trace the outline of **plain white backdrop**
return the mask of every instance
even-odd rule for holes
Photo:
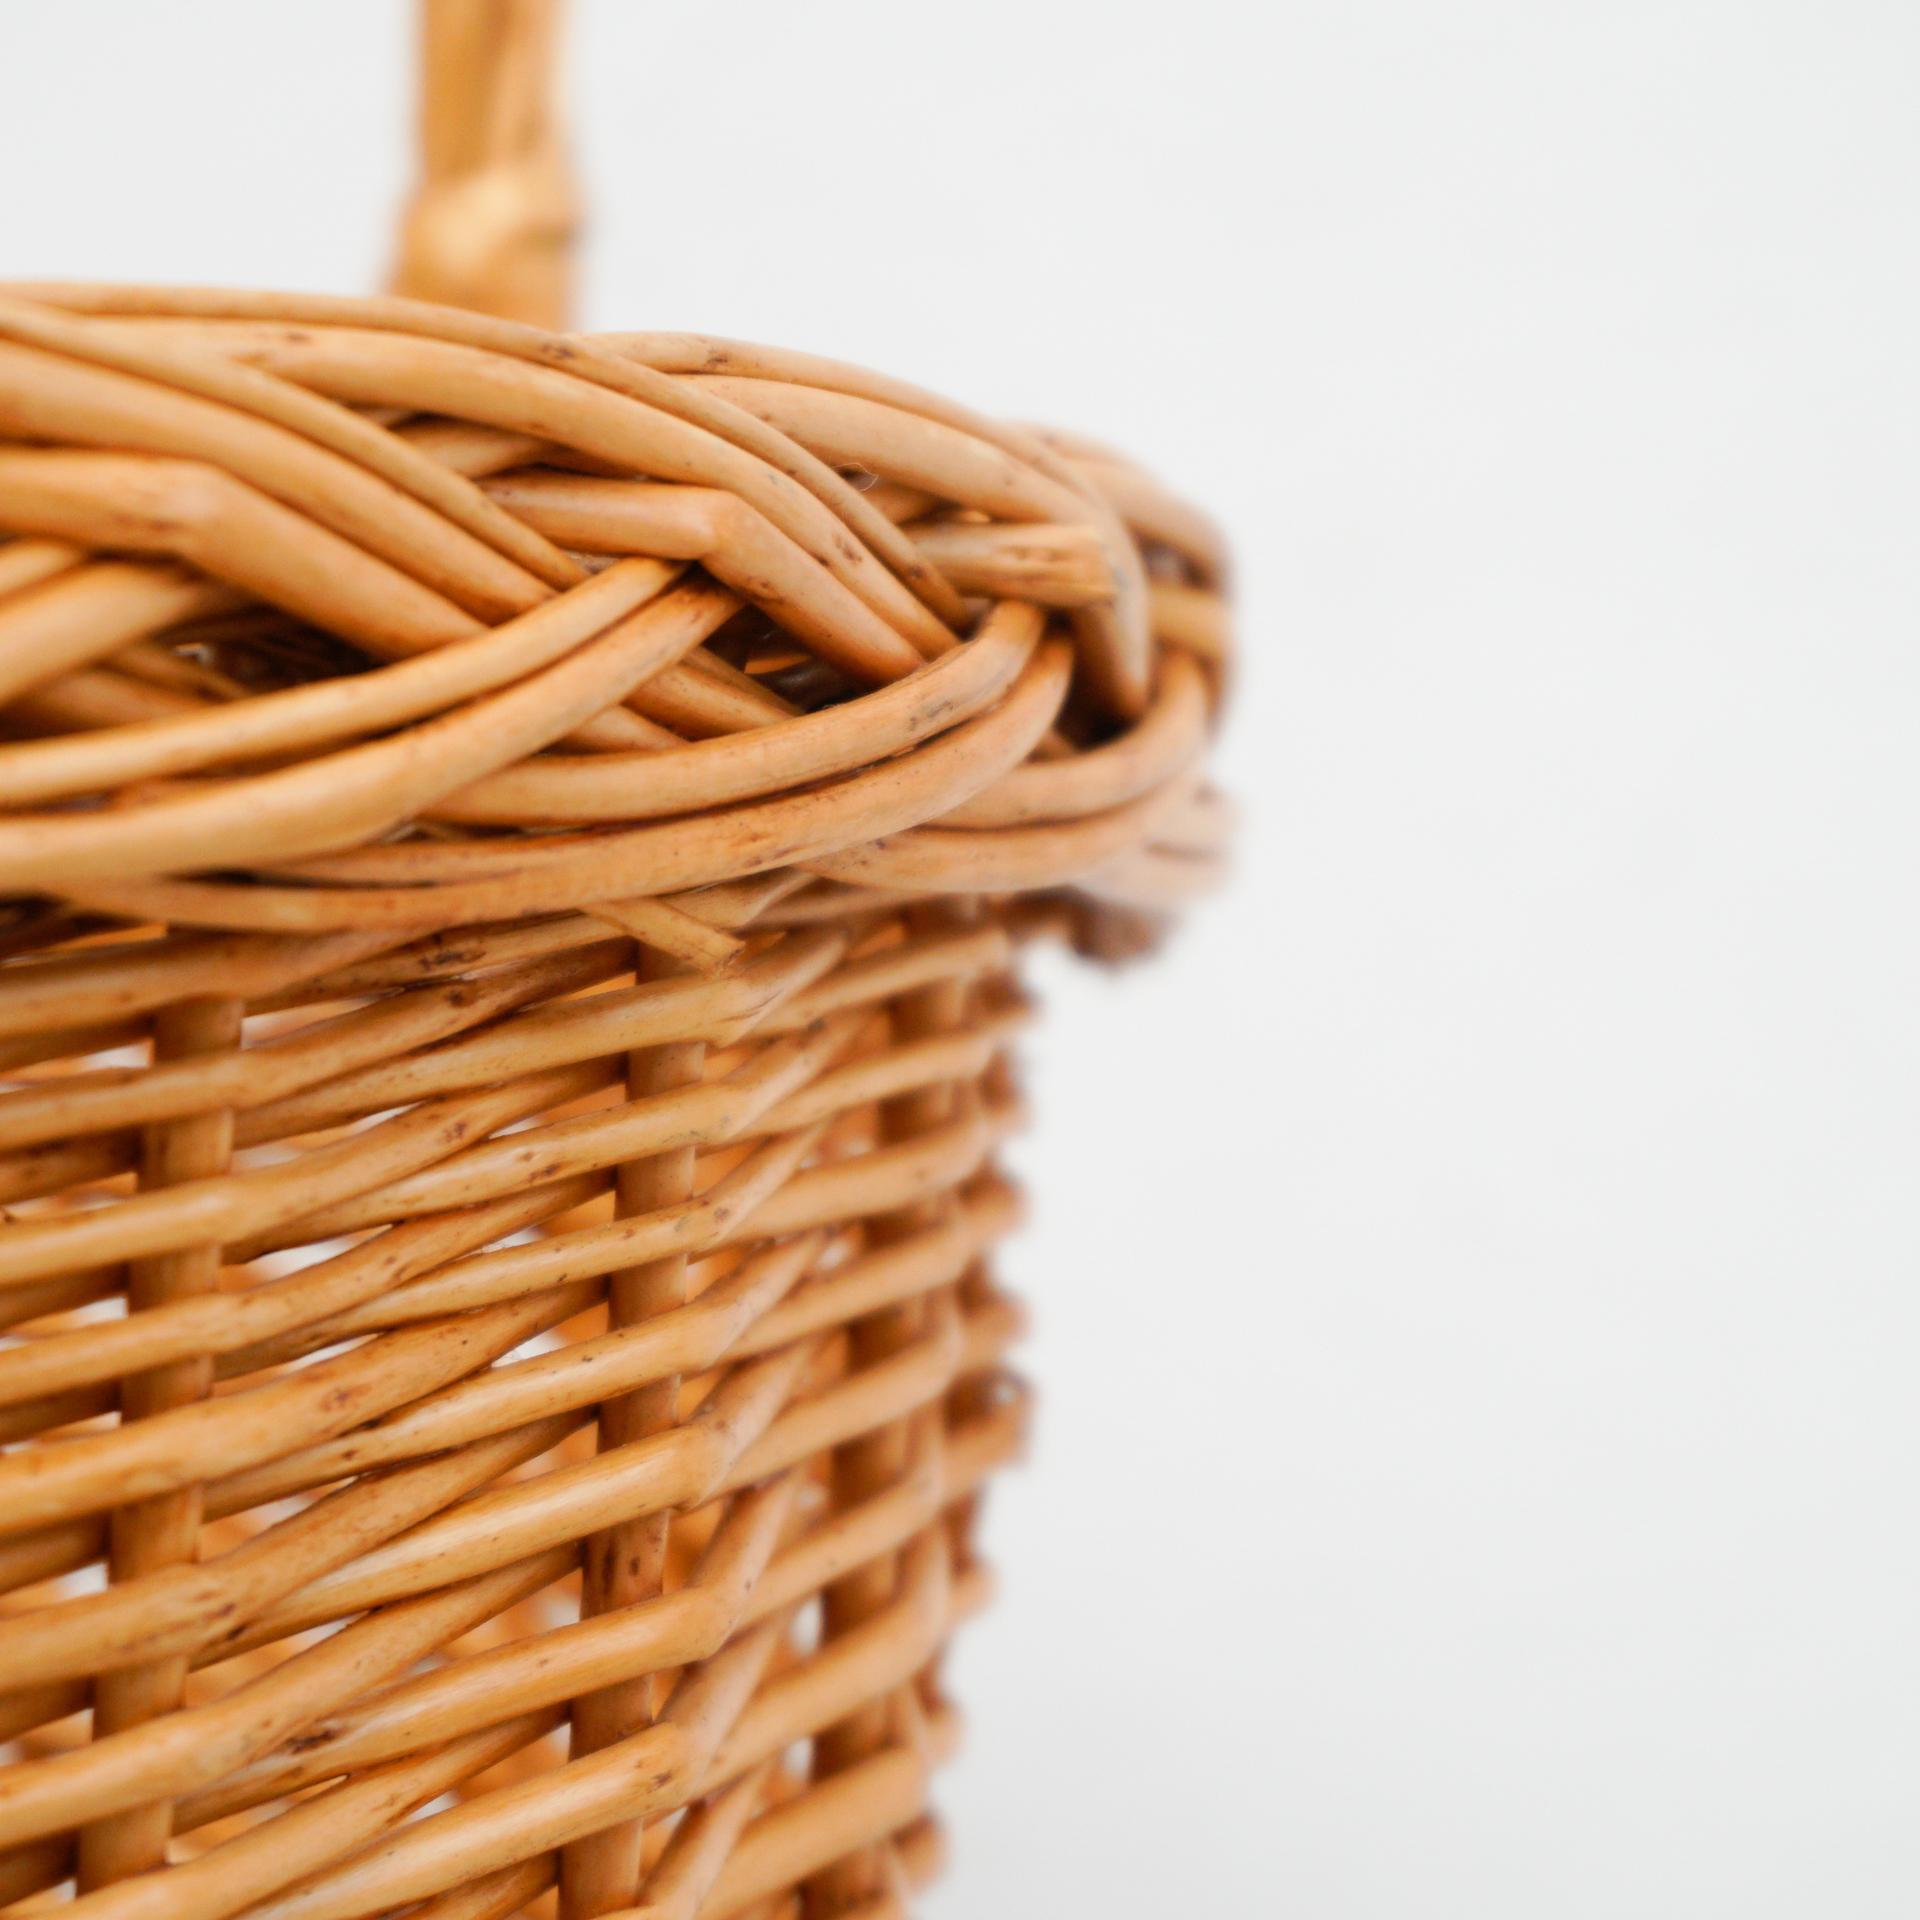
[[[823,350],[1126,445],[1217,511],[1241,552],[1245,669],[1222,772],[1246,809],[1239,878],[1155,967],[1109,979],[1047,966],[1050,1023],[1030,1051],[1038,1126],[1017,1152],[1035,1219],[1005,1264],[1036,1315],[1024,1365],[1044,1389],[1032,1467],[996,1497],[988,1539],[1004,1591],[954,1662],[971,1740],[942,1789],[956,1860],[932,1916],[1272,1916],[1318,1920],[1899,1920],[1920,1909],[1920,1531],[1915,1517],[1920,1349],[1920,923],[1913,890],[1920,805],[1920,285],[1915,262],[1920,14],[1893,0],[1489,0],[1113,5],[597,1],[578,8],[575,94],[595,218],[585,323],[698,328]],[[408,9],[397,0],[13,0],[0,11],[0,272],[360,289],[376,282],[403,170]]]

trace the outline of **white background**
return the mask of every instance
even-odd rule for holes
[[[1038,1317],[1026,1363],[1046,1391],[1033,1468],[994,1502],[1003,1601],[955,1662],[973,1736],[944,1789],[958,1860],[933,1916],[1289,1916],[1289,1920],[1903,1920],[1920,1908],[1920,1529],[1915,1516],[1920,955],[1915,906],[1920,285],[1915,276],[1920,18],[1904,0],[1400,0],[644,5],[583,5],[576,84],[596,216],[587,323],[701,328],[825,350],[1129,445],[1225,519],[1242,554],[1246,671],[1223,765],[1247,812],[1239,881],[1155,968],[1110,980],[1049,968],[1050,1030],[1032,1049],[1039,1128],[1019,1152],[1037,1218],[1005,1264]],[[402,170],[407,10],[395,0],[0,6],[0,258],[7,272],[357,288],[374,283]]]

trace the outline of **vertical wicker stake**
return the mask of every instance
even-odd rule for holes
[[[826,1781],[886,1752],[891,1744],[922,1742],[916,1673],[890,1696],[867,1704],[815,1740],[814,1777]],[[836,1451],[831,1467],[833,1496],[844,1509],[855,1510],[904,1475],[910,1455],[911,1421],[901,1420],[859,1436]],[[855,1852],[825,1868],[807,1887],[808,1916],[837,1916],[890,1895],[901,1871],[890,1846],[884,1843]],[[853,1322],[847,1333],[855,1357],[866,1366],[880,1365],[928,1335],[930,1309],[958,1324],[953,1293],[944,1290],[937,1300],[922,1297],[891,1305]],[[828,1642],[853,1634],[897,1601],[900,1566],[896,1556],[880,1556],[829,1587],[823,1597],[823,1629]],[[896,998],[890,1016],[895,1041],[907,1047],[965,1030],[971,1009],[972,983],[949,979]],[[935,1082],[885,1103],[879,1117],[883,1138],[904,1144],[954,1122],[961,1089],[952,1082]],[[876,1248],[911,1240],[916,1233],[942,1230],[950,1218],[950,1202],[943,1194],[874,1220],[868,1234]],[[920,936],[935,939],[964,929],[976,917],[964,903],[916,908],[908,923]],[[938,1428],[929,1438],[937,1456],[942,1444]],[[938,1539],[931,1548],[947,1558],[947,1542]]]
[[[107,1920],[899,1920],[940,1858],[928,1781],[957,1736],[937,1663],[986,1588],[970,1535],[983,1484],[1019,1447],[1025,1396],[1003,1363],[1021,1322],[993,1283],[991,1250],[1018,1212],[993,1153],[1018,1119],[1019,948],[1045,936],[1112,958],[1146,945],[1217,872],[1226,824],[1202,771],[1229,664],[1220,549],[1205,521],[1106,450],[1004,426],[916,388],[822,359],[672,333],[560,337],[574,218],[554,107],[555,0],[427,0],[422,165],[395,282],[438,303],[76,286],[0,289],[0,1329],[0,1667],[0,1908]]]
[[[583,1554],[581,1612],[584,1619],[644,1602],[665,1589],[670,1521],[662,1512],[622,1521],[588,1539]],[[633,1903],[642,1877],[643,1823],[634,1819],[583,1837],[564,1852],[561,1864],[562,1911],[567,1920],[586,1920]],[[656,1677],[645,1674],[578,1698],[572,1707],[572,1751],[577,1757],[611,1745],[649,1725],[656,1705]],[[622,1165],[616,1172],[616,1212],[623,1217],[641,1216],[685,1203],[694,1191],[696,1155],[689,1144]],[[687,1256],[675,1252],[609,1277],[608,1326],[621,1329],[683,1305],[687,1298]],[[600,1406],[597,1435],[601,1449],[616,1449],[675,1426],[680,1377],[673,1375]],[[707,1047],[697,1039],[636,1051],[627,1057],[627,1092],[637,1100],[701,1084]],[[682,969],[642,944],[635,982],[670,979]]]
[[[203,1517],[203,1488],[196,1482],[114,1509],[109,1526],[108,1575],[116,1583],[194,1561]],[[88,1824],[79,1831],[77,1878],[82,1891],[163,1865],[172,1829],[172,1804],[162,1797]],[[233,1113],[215,1107],[148,1129],[141,1151],[140,1189],[161,1189],[225,1172],[233,1148]],[[169,1655],[103,1672],[93,1683],[93,1736],[97,1740],[177,1711],[184,1697],[188,1668],[184,1657]],[[231,995],[178,1001],[155,1015],[151,1046],[153,1065],[231,1053],[240,1043],[244,1003]],[[126,1283],[130,1313],[218,1291],[221,1248],[217,1243],[202,1242],[153,1259],[133,1262]],[[205,1399],[214,1381],[210,1359],[191,1356],[126,1378],[120,1389],[121,1420],[136,1421]]]

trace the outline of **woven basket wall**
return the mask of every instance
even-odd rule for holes
[[[1019,949],[1039,935],[1112,956],[1145,944],[1216,866],[1222,823],[1199,773],[1225,664],[1220,555],[1203,521],[1112,454],[992,423],[899,383],[803,356],[677,335],[570,336],[418,302],[23,287],[0,298],[0,1404],[0,1908],[146,1920],[644,1914],[653,1920],[900,1915],[936,1862],[926,1783],[955,1736],[940,1650],[988,1589],[970,1540],[980,1486],[1019,1446],[1024,1397],[1003,1362],[1020,1320],[989,1271],[1018,1203],[993,1156],[1018,1118]],[[402,283],[513,314],[547,309],[567,219],[538,77],[543,8],[465,5],[429,22],[456,115],[430,137]]]

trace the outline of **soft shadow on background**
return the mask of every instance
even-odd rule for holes
[[[971,1740],[942,1790],[957,1860],[929,1915],[1282,1915],[1304,1920],[1902,1920],[1920,1906],[1920,1533],[1915,1529],[1920,925],[1913,894],[1920,716],[1915,82],[1920,16],[1896,4],[1245,4],[648,6],[581,6],[576,86],[596,222],[584,320],[761,337],[876,364],[995,410],[1083,428],[1139,454],[1220,514],[1242,555],[1245,668],[1223,770],[1247,814],[1239,878],[1154,967],[1108,981],[1046,964],[1050,1022],[1030,1048],[1037,1128],[1017,1151],[1035,1219],[1007,1263],[1036,1320],[1024,1363],[1045,1390],[1032,1470],[997,1494],[987,1539],[1004,1591],[955,1661]],[[5,272],[358,289],[375,281],[401,176],[408,9],[397,0],[66,4],[8,10],[1,152]]]

